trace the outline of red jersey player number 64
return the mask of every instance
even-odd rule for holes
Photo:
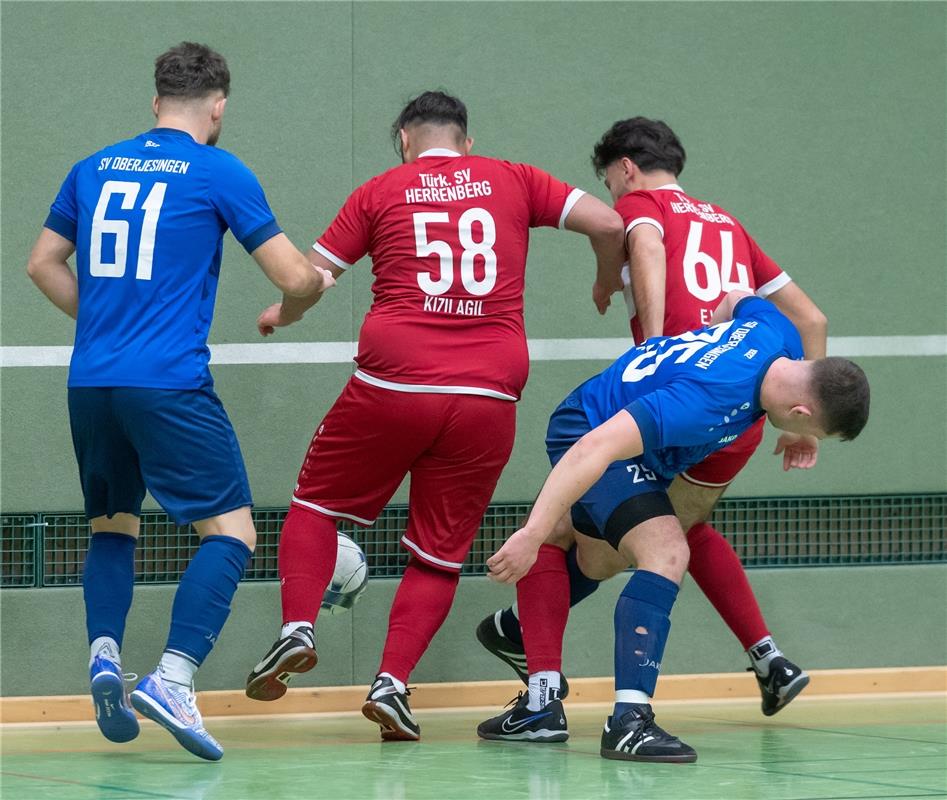
[[[476,297],[489,294],[496,284],[497,272],[497,258],[493,246],[496,242],[496,226],[493,218],[487,210],[482,208],[469,208],[459,217],[457,235],[463,250],[460,260],[460,278],[465,290]],[[417,278],[419,287],[428,295],[438,296],[450,291],[454,283],[454,253],[448,241],[433,239],[429,240],[426,225],[433,223],[445,224],[451,222],[449,212],[419,212],[412,214],[418,257],[437,255],[440,261],[440,276],[435,281],[428,272],[419,272]],[[483,257],[483,278],[477,279],[474,268],[477,255]],[[472,225],[479,222],[482,233],[481,241],[474,241]]]
[[[754,291],[750,284],[747,266],[741,263],[736,263],[737,277],[733,281],[733,233],[727,230],[720,230],[720,264],[710,254],[701,251],[701,245],[703,226],[702,222],[692,221],[689,229],[682,266],[686,286],[692,295],[705,302],[716,301],[721,295],[738,289],[750,292]],[[698,266],[703,267],[704,279],[703,285],[698,277]]]

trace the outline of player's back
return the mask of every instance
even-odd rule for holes
[[[730,290],[742,289],[765,297],[788,283],[790,279],[775,262],[765,254],[734,216],[717,205],[694,198],[674,184],[655,189],[631,192],[618,199],[616,209],[622,216],[627,232],[642,224],[651,224],[661,233],[665,247],[666,269],[664,335],[675,335],[707,325],[714,309]],[[642,330],[638,317],[632,317],[632,328],[635,341],[642,341]]]
[[[209,380],[206,340],[212,318],[222,251],[222,237],[230,222],[239,237],[275,225],[265,201],[240,209],[234,199],[243,189],[257,185],[250,171],[229,153],[197,142],[184,130],[156,129],[106,148],[74,165],[53,207],[48,225],[56,229],[72,219],[80,302],[69,386],[139,386],[161,388],[196,388]]]
[[[362,325],[357,361],[362,375],[406,384],[469,387],[516,400],[526,379],[528,364],[523,318],[523,294],[530,227],[559,226],[581,193],[534,167],[478,156],[464,156],[436,149],[366,182],[353,193],[332,225],[314,247],[341,266],[348,266],[369,251],[372,259],[374,302]]]

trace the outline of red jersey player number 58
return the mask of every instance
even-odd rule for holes
[[[460,280],[465,290],[476,297],[489,294],[495,286],[497,277],[497,258],[493,246],[496,242],[496,228],[493,216],[484,208],[469,208],[457,220],[457,238],[463,250],[460,259]],[[439,276],[436,281],[429,272],[419,272],[417,276],[418,286],[428,295],[439,296],[451,290],[455,282],[454,251],[447,241],[428,238],[427,224],[449,224],[451,220],[449,212],[418,212],[412,214],[418,258],[437,254],[439,258]],[[478,280],[474,269],[477,255],[483,258],[483,277]],[[474,223],[479,223],[481,230],[481,240],[475,242],[473,228]]]

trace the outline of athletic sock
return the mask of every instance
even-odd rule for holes
[[[314,646],[313,636],[312,623],[307,621],[295,621],[285,623],[281,629],[280,638],[285,638],[298,631],[305,639],[309,642],[310,646]]]
[[[137,541],[135,537],[115,532],[98,532],[91,535],[83,569],[82,580],[88,638],[89,644],[103,637],[115,642],[116,658],[121,648],[127,615],[131,607],[134,584],[134,557]]]
[[[406,684],[411,673],[449,613],[459,581],[459,573],[435,568],[412,557],[405,570],[391,607],[387,637],[378,674],[385,673]]]
[[[380,672],[377,677],[386,677],[390,679],[395,688],[399,693],[404,694],[407,688],[405,683],[393,675],[386,672]]]
[[[311,626],[315,623],[325,591],[333,576],[338,550],[338,536],[335,522],[325,517],[293,505],[290,509],[283,522],[278,551],[278,565],[283,617],[284,624],[302,621]]]
[[[120,666],[120,653],[118,644],[112,637],[106,636],[101,636],[95,638],[90,645],[90,659],[89,663],[90,669],[95,658],[104,658],[109,660]]]
[[[728,541],[720,533],[707,523],[698,523],[687,532],[687,539],[690,550],[689,572],[699,587],[740,642],[745,651],[755,643],[769,636],[769,631],[739,558]]]
[[[577,546],[573,544],[566,554],[566,567],[569,578],[569,608],[573,607],[597,590],[601,582],[590,578],[580,570],[577,561]],[[504,636],[517,644],[523,645],[523,640],[517,605],[515,602],[512,607],[500,611],[499,623],[500,629]]]
[[[199,665],[187,657],[166,651],[162,655],[158,666],[158,670],[163,680],[168,681],[188,687],[192,687],[195,674]]]
[[[560,547],[545,544],[540,546],[536,561],[526,575],[517,582],[517,601],[520,615],[529,674],[547,671],[561,672],[562,641],[569,614],[568,574],[566,568],[566,554]]]
[[[577,561],[577,545],[573,544],[566,554],[566,562],[570,585],[569,598],[570,609],[596,591],[601,582],[590,578],[581,571]]]
[[[527,708],[532,711],[538,711],[554,700],[559,699],[561,673],[557,671],[541,671],[529,675],[528,690],[528,703]]]
[[[246,544],[237,538],[221,535],[212,535],[204,538],[182,577],[172,605],[171,624],[165,652],[186,657],[199,666],[210,652],[229,615],[232,598],[252,554]]]
[[[748,648],[747,652],[750,658],[751,664],[756,672],[760,677],[765,678],[769,675],[770,663],[774,658],[783,655],[776,645],[771,636],[766,636]]]
[[[616,718],[629,709],[619,710],[619,705],[635,702],[641,695],[621,694],[629,690],[642,693],[648,698],[653,696],[670,627],[670,613],[679,591],[679,586],[667,578],[649,571],[638,569],[632,575],[618,599],[614,616],[615,638],[615,672],[616,706],[613,714]]]

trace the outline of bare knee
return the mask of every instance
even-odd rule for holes
[[[580,542],[576,552],[577,564],[582,574],[593,580],[602,581],[612,577],[625,569],[629,566],[619,553],[611,549],[606,543],[602,542],[602,547],[583,547]]]
[[[575,531],[572,524],[571,515],[567,513],[557,522],[552,531],[546,539],[545,544],[553,545],[567,551],[570,549],[575,542]]]
[[[139,517],[135,515],[126,513],[116,513],[112,517],[100,516],[89,520],[92,533],[110,532],[111,533],[119,533],[137,538],[139,534]]]
[[[252,552],[256,545],[256,532],[249,507],[243,507],[217,516],[194,522],[193,524],[201,539],[213,535],[228,536],[242,541]]]

